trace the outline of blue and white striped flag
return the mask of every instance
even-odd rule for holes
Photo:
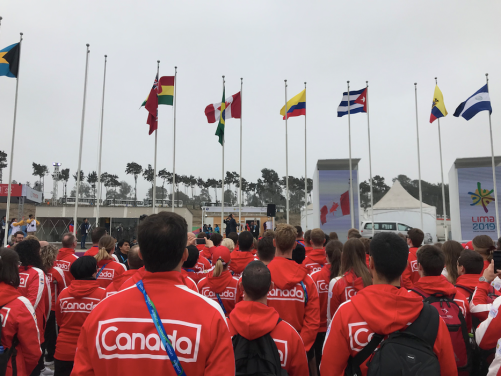
[[[453,116],[457,117],[461,116],[467,120],[469,120],[473,117],[479,112],[487,110],[492,114],[492,109],[487,84],[486,84],[464,102],[459,105],[455,112]]]
[[[367,102],[366,104],[367,96],[367,91],[366,93],[367,88],[356,91],[350,91],[350,97],[349,95],[350,105],[350,114],[353,114],[363,112],[367,112]],[[348,114],[348,93],[344,91],[342,100],[337,110],[338,114],[338,118]]]

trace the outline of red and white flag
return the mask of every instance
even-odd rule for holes
[[[225,115],[225,119],[234,118],[240,119],[241,115],[241,96],[239,91],[238,93],[230,97],[226,98]],[[208,105],[205,110],[205,114],[207,117],[208,123],[214,123],[219,121],[221,113],[221,102]]]

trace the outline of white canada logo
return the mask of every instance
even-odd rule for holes
[[[100,274],[99,275],[97,279],[100,279],[113,280],[114,276],[114,269],[112,269],[104,268]]]
[[[223,300],[235,300],[236,292],[236,288],[227,287],[224,292],[220,293],[219,295],[222,301]],[[216,293],[212,291],[209,287],[206,287],[202,288],[201,294],[206,297],[212,299],[217,300],[217,298]]]
[[[328,293],[329,283],[324,280],[318,280],[317,283],[317,288],[319,293]]]
[[[304,302],[304,292],[300,284],[297,284],[294,288],[290,289],[284,290],[277,288],[272,289],[268,294],[268,300],[292,300],[302,302]]]
[[[19,287],[27,288],[27,283],[29,278],[29,274],[27,273],[19,273],[20,280],[20,284]]]
[[[412,272],[418,272],[417,261],[418,260],[413,260],[415,261],[411,261],[410,264]]]
[[[70,270],[70,262],[68,261],[61,260],[57,260],[54,265],[60,268],[64,271],[69,272]]]
[[[350,346],[353,351],[360,351],[369,343],[372,338],[373,334],[369,332],[368,324],[365,322],[354,323],[348,324],[349,330]]]
[[[0,311],[0,318],[2,325],[2,327],[5,327],[7,321],[11,308],[6,307],[2,307],[2,308]]]
[[[60,303],[61,312],[68,313],[90,313],[94,308],[100,301],[100,299],[94,298],[85,297],[80,299],[72,297],[62,298],[57,301]]]
[[[357,291],[353,286],[349,286],[345,288],[345,300],[347,301],[351,299],[352,297],[356,295]]]
[[[279,354],[282,368],[285,368],[287,364],[288,354],[288,348],[287,341],[277,339],[273,339],[277,347]]]

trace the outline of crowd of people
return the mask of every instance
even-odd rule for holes
[[[122,239],[118,242],[98,226],[91,231],[92,246],[80,258],[75,255],[77,240],[72,233],[63,234],[60,248],[19,231],[12,234],[10,246],[0,249],[0,375],[130,375],[145,374],[186,375],[337,375],[501,375],[501,317],[498,312],[501,301],[501,270],[495,270],[493,255],[501,246],[501,239],[495,247],[491,237],[480,235],[464,245],[452,240],[439,245],[423,245],[424,232],[414,227],[404,238],[393,233],[378,233],[371,239],[362,238],[357,229],[351,229],[343,244],[335,233],[326,234],[318,228],[303,232],[301,227],[282,224],[256,238],[254,231],[228,232],[224,238],[219,232],[193,234],[187,231],[186,221],[176,213],[163,212],[143,218],[138,229],[138,246]]]

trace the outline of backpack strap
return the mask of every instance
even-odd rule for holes
[[[412,289],[409,291],[412,291],[419,295],[424,299],[425,299],[429,296],[424,295],[420,290],[416,289]]]
[[[438,332],[440,318],[438,312],[435,307],[428,304],[424,304],[419,317],[403,332],[411,334],[423,340],[433,348]]]
[[[473,290],[463,285],[456,284],[458,285],[455,286],[463,289],[469,293],[470,295],[468,299],[470,304],[472,300],[472,296],[474,292]]]
[[[349,375],[357,375],[361,364],[365,362],[374,352],[379,345],[383,340],[385,336],[379,334],[373,333],[371,340],[355,357],[350,357],[348,360],[348,364],[344,374]]]

